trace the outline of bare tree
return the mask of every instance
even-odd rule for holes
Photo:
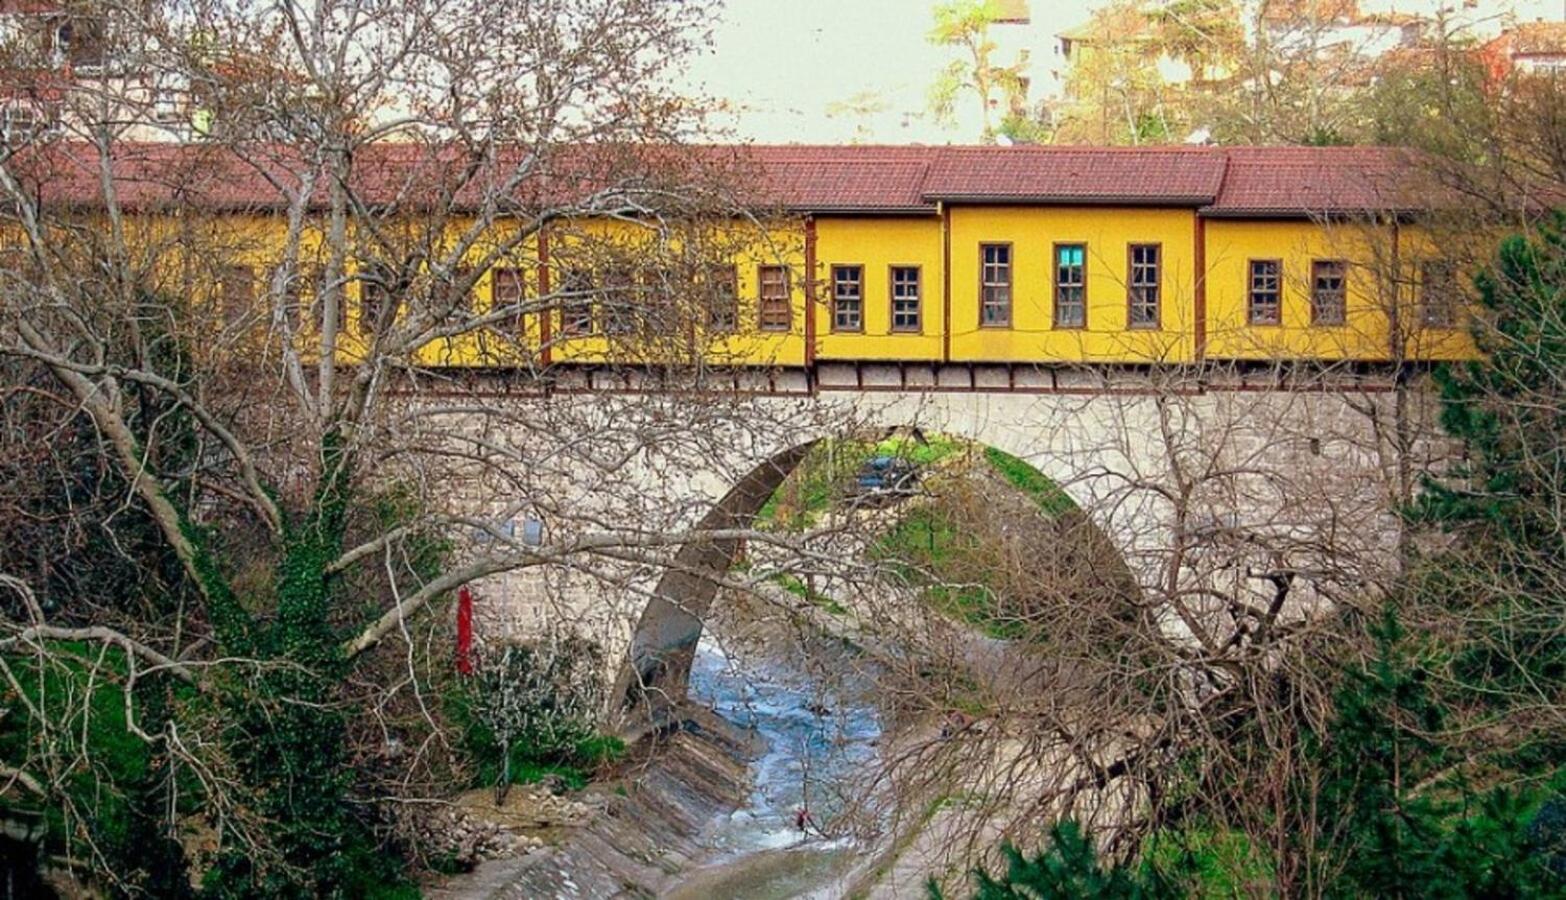
[[[739,252],[782,261],[792,252],[745,190],[747,164],[733,155],[681,147],[700,127],[700,103],[668,92],[666,74],[702,35],[704,5],[647,0],[453,7],[443,2],[93,3],[76,11],[101,25],[126,76],[85,81],[70,92],[55,131],[6,148],[0,167],[10,257],[0,284],[0,351],[7,367],[8,449],[32,448],[17,459],[16,532],[37,541],[5,552],[7,678],[24,699],[62,666],[95,686],[61,709],[36,703],[20,713],[50,738],[5,761],[7,788],[58,804],[97,763],[66,725],[98,699],[101,682],[121,689],[126,723],[202,806],[167,797],[163,835],[214,834],[210,856],[196,861],[229,886],[342,885],[373,847],[373,803],[428,793],[443,743],[430,691],[438,630],[418,615],[450,590],[484,576],[546,565],[628,591],[694,533],[690,493],[648,489],[656,474],[727,456],[746,436],[798,427],[744,397],[701,392],[706,365],[721,361],[746,301],[716,266]],[[684,387],[660,396],[491,402],[461,370],[503,365],[541,392],[578,327],[596,334],[597,354]],[[144,144],[134,139],[155,116],[147,83],[178,85],[207,138],[192,144]],[[144,588],[83,595],[88,566],[120,559]],[[90,844],[79,864],[128,890],[148,882]],[[146,725],[149,679],[169,700]],[[548,522],[541,538],[511,524],[526,518]],[[655,474],[624,478],[629,462]]]

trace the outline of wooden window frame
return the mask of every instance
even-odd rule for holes
[[[738,266],[731,263],[712,263],[703,270],[704,283],[702,289],[706,305],[705,326],[708,333],[728,335],[738,333],[740,320],[739,303],[739,277]],[[725,318],[721,323],[716,319],[721,300]],[[719,290],[719,285],[728,285],[726,296]]]
[[[922,266],[915,264],[890,264],[888,268],[889,330],[893,334],[922,334],[923,324],[923,288],[924,284]],[[911,271],[914,275],[914,326],[898,326],[897,321],[898,313],[897,304],[899,299],[896,293],[897,285],[897,275],[898,271]]]
[[[1127,330],[1153,331],[1162,330],[1162,315],[1164,294],[1162,288],[1162,279],[1164,258],[1162,252],[1163,245],[1160,241],[1152,243],[1128,243],[1126,257],[1127,262],[1126,279],[1127,303]],[[1135,273],[1136,269],[1135,256],[1137,249],[1152,248],[1155,252],[1155,279],[1151,286],[1155,292],[1154,310],[1155,314],[1151,322],[1137,322],[1134,311],[1137,305],[1135,292],[1141,287],[1135,283]]]
[[[462,311],[478,316],[478,284],[476,280],[453,306],[453,312]],[[449,279],[449,287],[454,293],[457,285],[471,278],[474,274],[474,267],[464,264],[453,268],[450,272]]]
[[[395,307],[398,303],[396,285],[391,283],[395,278],[395,274],[390,267],[379,263],[375,263],[360,270],[356,275],[359,290],[358,306],[357,333],[361,336],[371,336],[373,332],[373,320],[378,319],[381,313],[381,304],[390,300]],[[397,311],[394,307],[393,322]],[[377,292],[381,292],[381,296],[376,296]]]
[[[978,327],[982,329],[1008,329],[1013,328],[1016,284],[1015,255],[1013,242],[983,242],[979,244],[978,299]],[[1005,320],[1000,322],[985,322],[986,299],[985,294],[986,289],[1000,285],[990,285],[986,280],[986,253],[990,248],[1006,248],[1006,268],[1007,278],[1004,284],[1007,292],[1005,307]]]
[[[1253,258],[1247,260],[1246,275],[1246,324],[1251,327],[1281,327],[1283,322],[1284,274],[1283,260],[1275,258]],[[1271,318],[1263,318],[1258,316],[1257,296],[1266,292],[1257,290],[1257,266],[1269,265],[1273,267],[1272,275],[1274,282],[1271,293],[1273,297],[1273,314]]]
[[[1084,241],[1064,241],[1053,243],[1051,254],[1051,277],[1053,288],[1052,311],[1052,328],[1059,330],[1086,330],[1088,326],[1088,244]],[[1060,251],[1064,248],[1080,248],[1082,252],[1081,281],[1079,285],[1063,286],[1060,281]],[[1068,324],[1063,322],[1061,316],[1061,295],[1062,287],[1081,287],[1081,318],[1079,322]]]
[[[790,266],[778,264],[762,264],[757,266],[757,316],[758,330],[769,333],[792,333],[792,283]],[[780,272],[782,276],[782,298],[767,298],[766,293],[766,274],[770,271]],[[782,325],[769,325],[767,303],[780,301],[783,303],[784,316]]]
[[[525,305],[527,296],[525,269],[515,266],[492,266],[490,270],[490,314],[511,302],[502,302],[502,284],[507,283],[515,287],[515,304],[520,307]],[[520,309],[511,319],[513,329],[519,336],[525,331],[526,313]]]
[[[830,329],[832,333],[864,334],[865,330],[865,267],[861,264],[834,264],[830,266],[831,278],[831,290]],[[839,314],[840,308],[839,285],[848,283],[846,279],[839,279],[839,272],[847,273],[851,271],[856,274],[857,296],[857,326],[844,326],[839,324]]]
[[[590,269],[564,267],[560,270],[559,291],[567,293],[578,292],[585,296],[578,298],[563,298],[557,306],[561,319],[560,335],[564,338],[585,337],[597,333],[597,317],[592,297],[596,289],[596,278]]]
[[[220,313],[226,329],[251,321],[256,309],[258,297],[258,277],[256,267],[245,263],[225,263],[217,267],[217,276]]]
[[[1347,321],[1347,307],[1349,274],[1350,268],[1347,260],[1339,258],[1314,258],[1311,262],[1310,279],[1311,325],[1321,327],[1333,327],[1345,325]],[[1336,294],[1336,316],[1329,318],[1322,315],[1323,306],[1320,302],[1321,292],[1319,281],[1319,270],[1327,266],[1337,266],[1339,283]]]
[[[611,266],[604,269],[599,290],[600,304],[601,331],[606,336],[622,338],[639,332],[640,310],[636,301],[639,294],[639,275],[635,268],[628,266]]]
[[[1460,313],[1463,303],[1459,282],[1460,274],[1457,266],[1445,260],[1421,260],[1418,265],[1418,318],[1422,328],[1432,330],[1453,330],[1459,327]],[[1432,269],[1442,270],[1445,276],[1438,290],[1443,299],[1440,308],[1444,314],[1437,318],[1431,315],[1436,306],[1430,302],[1432,293],[1430,273]]]

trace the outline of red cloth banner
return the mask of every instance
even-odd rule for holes
[[[463,675],[471,675],[474,669],[472,657],[473,631],[473,598],[470,589],[465,586],[459,589],[457,613],[456,664],[457,671]]]

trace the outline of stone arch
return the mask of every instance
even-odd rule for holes
[[[659,579],[633,633],[624,663],[611,695],[616,711],[626,710],[638,702],[648,703],[650,715],[656,719],[659,712],[683,699],[706,614],[717,593],[719,584],[699,573],[724,570],[738,555],[740,548],[738,538],[686,543],[676,554],[672,564]],[[822,438],[815,438],[786,449],[761,462],[735,484],[694,527],[705,533],[747,527],[774,493]]]
[[[727,570],[742,550],[738,538],[693,542],[682,546],[657,582],[635,628],[612,694],[613,712],[623,717],[622,724],[631,729],[663,720],[664,714],[684,700],[695,654],[705,626],[705,618],[719,590],[719,584],[701,573]],[[820,434],[773,454],[746,473],[712,506],[694,528],[706,532],[749,528],[765,504],[817,445],[830,438]],[[1130,548],[1121,546],[1083,510],[1093,498],[1062,488],[1070,498],[1074,514],[1094,530],[1096,539],[1113,548],[1118,571],[1105,576],[1141,584],[1127,561]],[[939,433],[960,439],[978,447],[993,448],[1026,462],[1034,471],[1041,471],[1028,460],[1032,454],[1027,447],[1002,446],[944,427]],[[916,427],[899,423],[870,430],[884,434]]]

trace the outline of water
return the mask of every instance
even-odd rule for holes
[[[691,677],[692,698],[713,708],[719,715],[740,726],[754,729],[765,741],[768,749],[754,766],[755,785],[749,804],[716,827],[712,839],[728,859],[783,849],[818,851],[848,849],[853,844],[841,816],[854,789],[855,779],[874,760],[882,730],[876,711],[864,702],[814,680],[799,668],[781,660],[740,656],[705,636],[698,648]],[[803,812],[806,826],[799,828]]]

